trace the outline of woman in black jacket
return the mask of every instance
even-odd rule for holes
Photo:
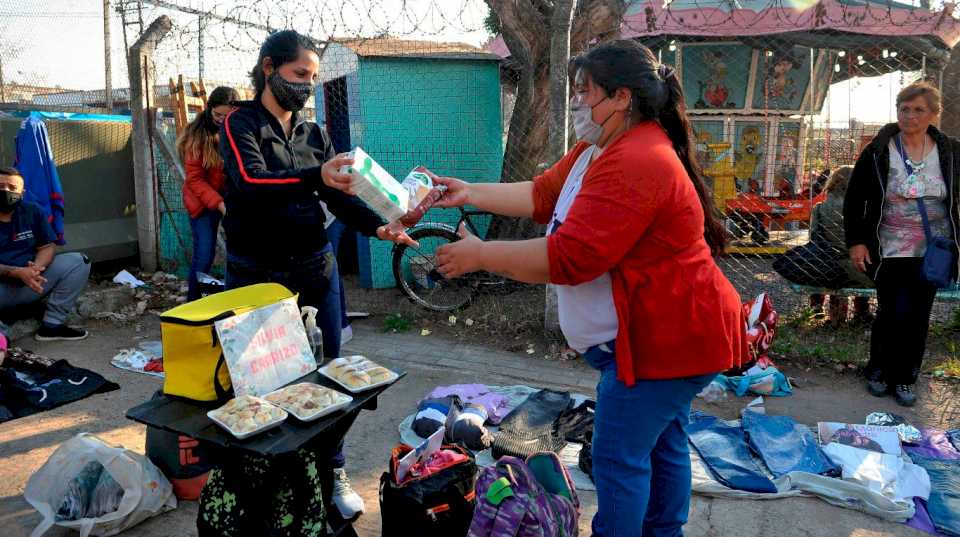
[[[853,265],[875,279],[879,307],[871,338],[870,360],[865,371],[868,391],[881,398],[892,390],[899,405],[912,406],[916,399],[913,388],[920,371],[936,288],[922,276],[921,265],[927,245],[917,199],[923,199],[934,236],[950,237],[957,243],[960,227],[960,141],[944,134],[933,126],[941,110],[940,92],[930,84],[920,81],[904,88],[897,96],[897,123],[886,125],[860,155],[853,172],[844,204],[844,222],[846,242]],[[913,174],[907,173],[905,161],[909,161]]]
[[[327,184],[349,182],[349,176],[337,172],[342,166],[352,164],[351,158],[336,154],[327,132],[314,122],[303,119],[300,112],[310,97],[319,74],[320,57],[314,41],[291,30],[272,33],[261,46],[258,62],[250,74],[257,95],[253,101],[241,103],[224,121],[220,142],[226,180],[224,227],[227,253],[226,287],[230,289],[263,282],[277,282],[299,294],[299,304],[318,308],[317,323],[322,332],[324,358],[339,357],[341,342],[341,319],[337,263],[325,231],[325,217],[321,200],[340,221],[366,235],[397,242],[413,243],[397,226],[386,227],[385,222],[359,199]],[[345,519],[352,519],[364,511],[363,501],[352,489],[344,471],[343,443],[334,452],[320,455],[320,461],[332,470],[333,502]]]

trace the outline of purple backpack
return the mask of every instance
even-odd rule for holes
[[[479,476],[476,487],[477,504],[467,537],[577,537],[580,506],[575,488],[567,471],[555,453],[544,452],[531,455],[526,462],[512,456],[503,456],[494,466],[483,469]]]

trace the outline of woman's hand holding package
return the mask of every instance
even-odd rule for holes
[[[350,195],[356,195],[351,187],[352,183],[352,179],[350,174],[339,172],[343,166],[348,166],[353,164],[353,159],[346,154],[338,154],[333,158],[324,163],[321,168],[321,173],[322,179],[325,185]]]
[[[465,274],[482,270],[482,251],[484,242],[467,230],[462,222],[457,234],[462,238],[457,242],[445,244],[437,249],[436,257],[439,271],[447,278],[455,278]]]

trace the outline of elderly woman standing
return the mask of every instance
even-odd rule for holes
[[[960,228],[960,141],[945,135],[933,126],[941,110],[940,92],[925,81],[905,87],[897,96],[897,123],[886,125],[860,155],[853,172],[844,205],[844,221],[846,240],[852,264],[875,279],[879,307],[871,338],[871,355],[866,371],[868,392],[881,398],[892,390],[899,405],[911,406],[917,401],[913,389],[921,367],[936,287],[925,279],[921,270],[927,243],[920,206],[925,206],[932,236],[951,237],[956,245]]]

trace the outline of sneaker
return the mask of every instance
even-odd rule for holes
[[[351,341],[353,337],[353,332],[352,327],[349,325],[342,329],[341,334],[341,346],[345,345]]]
[[[895,388],[895,399],[898,404],[905,407],[910,407],[914,405],[916,401],[916,396],[913,392],[913,385],[897,385]]]
[[[880,375],[875,374],[867,377],[867,389],[870,394],[876,397],[883,397],[887,395],[888,391],[888,386],[886,382],[881,379]]]
[[[364,512],[364,503],[362,498],[353,490],[349,480],[343,468],[337,468],[333,470],[333,478],[332,501],[333,501],[344,520],[351,521],[360,515]]]
[[[76,341],[86,339],[89,335],[86,330],[72,328],[64,324],[51,327],[43,324],[37,331],[34,336],[37,341],[55,341],[59,340],[68,341]]]

